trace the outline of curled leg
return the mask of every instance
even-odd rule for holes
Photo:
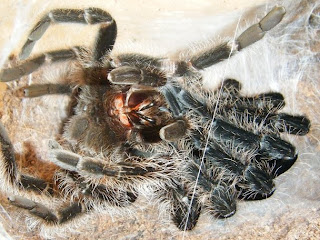
[[[212,141],[208,145],[204,153],[203,151],[203,147],[195,146],[198,150],[194,152],[196,162],[200,165],[201,161],[197,159],[204,156],[205,166],[210,169],[220,169],[232,179],[237,179],[238,185],[241,185],[241,192],[250,192],[250,196],[265,198],[272,195],[275,189],[275,185],[273,180],[276,176],[272,170],[274,166],[269,166],[268,162],[263,162],[259,158],[259,160],[252,156],[251,158],[247,158],[245,163],[231,154],[228,150],[224,150]],[[204,189],[210,189],[210,184],[215,183],[203,173],[203,180],[198,185],[202,184]],[[193,141],[199,142],[203,142],[200,135],[194,134],[193,137]],[[220,192],[224,185],[216,181],[215,185],[220,189],[215,191]],[[282,169],[282,165],[280,163],[284,160],[280,159],[281,160],[274,160],[276,164]],[[221,199],[232,199],[232,193]],[[196,172],[195,166],[191,166],[194,170],[191,172]],[[295,159],[290,161],[292,165],[295,161]],[[236,205],[230,202],[230,206]],[[228,189],[223,191],[227,194]],[[223,196],[223,194],[219,194],[219,196]],[[221,210],[221,207],[217,208]],[[224,206],[229,206],[225,204]]]
[[[94,46],[92,60],[95,62],[102,63],[106,55],[112,50],[117,34],[117,27],[115,22],[109,13],[97,8],[89,8],[84,10],[66,9],[59,9],[53,10],[40,19],[36,26],[31,31],[26,42],[23,47],[19,55],[20,59],[23,60],[27,59],[36,43],[43,35],[52,23],[69,23],[92,24],[100,24],[100,26],[96,42]],[[21,63],[17,66],[11,68],[3,69],[0,74],[0,81],[5,82],[20,78],[22,76],[32,73],[44,64],[48,62],[54,62],[67,60],[76,58],[79,51],[79,47],[75,47],[71,49],[54,51],[42,54],[39,56]]]
[[[101,24],[95,48],[95,53],[94,60],[101,60],[106,52],[111,49],[115,39],[116,33],[116,25],[113,19],[110,14],[100,9],[96,8],[89,8],[84,10],[68,9],[59,9],[53,10],[40,19],[36,25],[31,31],[26,42],[23,47],[19,56],[21,60],[22,59],[26,59],[30,54],[33,48],[36,43],[43,35],[52,23],[69,23],[92,24]],[[112,26],[108,29],[109,25]]]

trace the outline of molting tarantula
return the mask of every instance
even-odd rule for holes
[[[1,70],[0,81],[11,81],[33,72],[48,62],[73,61],[73,69],[68,77],[69,83],[31,85],[22,89],[24,97],[37,97],[48,94],[67,94],[71,96],[69,119],[64,125],[62,136],[56,141],[51,141],[49,159],[58,166],[54,179],[49,182],[18,172],[12,145],[4,127],[0,126],[1,159],[3,182],[9,193],[9,200],[13,205],[25,209],[48,225],[64,224],[86,213],[101,209],[122,209],[133,204],[139,195],[150,196],[165,205],[177,227],[182,230],[190,230],[196,225],[202,208],[218,218],[230,217],[235,213],[237,199],[253,200],[266,198],[272,195],[275,189],[273,179],[290,168],[297,158],[295,147],[281,138],[280,132],[303,135],[309,131],[310,123],[305,116],[294,116],[277,112],[285,105],[282,94],[271,92],[249,97],[241,96],[241,84],[233,79],[225,79],[216,92],[198,90],[202,76],[201,71],[228,58],[235,53],[261,39],[265,33],[276,26],[283,18],[285,11],[283,7],[275,7],[258,23],[250,27],[235,39],[178,60],[152,57],[135,53],[115,55],[111,51],[116,40],[117,28],[115,20],[104,10],[93,8],[83,10],[63,9],[52,10],[39,21],[31,31],[19,57],[23,62],[16,66]],[[43,35],[51,23],[67,23],[100,24],[99,32],[92,51],[81,47],[44,53],[34,58],[28,59],[35,44]],[[57,210],[51,209],[41,203],[42,199],[61,199],[63,203]]]

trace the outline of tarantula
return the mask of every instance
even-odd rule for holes
[[[26,210],[47,224],[63,224],[81,215],[98,209],[123,208],[132,204],[141,193],[148,189],[160,203],[165,203],[177,227],[182,230],[191,230],[196,224],[202,208],[219,218],[231,217],[235,212],[237,199],[255,200],[270,197],[275,189],[273,179],[290,168],[297,158],[295,146],[281,139],[280,132],[301,135],[308,133],[311,124],[305,116],[294,116],[277,112],[285,105],[282,94],[273,92],[247,97],[240,94],[241,87],[239,82],[233,79],[226,79],[217,91],[195,90],[202,78],[201,71],[228,58],[235,53],[259,40],[280,22],[285,14],[284,7],[275,7],[258,23],[248,28],[234,41],[230,41],[177,61],[166,58],[157,58],[135,53],[131,53],[114,56],[112,50],[117,34],[116,21],[104,10],[93,8],[83,10],[63,9],[52,10],[39,21],[31,31],[19,56],[23,62],[16,66],[1,70],[0,81],[12,81],[35,71],[47,62],[74,61],[74,67],[68,83],[32,85],[22,89],[24,97],[37,97],[48,94],[67,94],[71,96],[69,120],[64,124],[62,137],[55,141],[51,141],[49,159],[59,167],[51,183],[17,171],[13,148],[5,129],[0,124],[0,132],[2,176],[5,187],[13,188],[8,197],[11,204]],[[34,46],[52,23],[101,24],[92,52],[81,47],[44,53],[28,60]],[[41,204],[40,196],[63,199],[64,204],[56,212]]]

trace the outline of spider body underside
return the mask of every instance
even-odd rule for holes
[[[24,97],[37,97],[48,94],[67,94],[71,96],[69,119],[64,125],[61,138],[50,142],[49,160],[59,166],[51,183],[18,172],[12,145],[4,127],[0,127],[1,162],[5,185],[13,189],[8,198],[11,204],[26,210],[47,225],[65,224],[82,215],[100,208],[125,208],[133,205],[138,195],[149,195],[159,203],[164,203],[176,226],[182,230],[190,230],[195,227],[201,212],[205,210],[217,218],[227,218],[235,214],[238,199],[257,200],[271,196],[275,190],[273,179],[288,170],[298,158],[293,144],[281,139],[281,132],[304,136],[309,132],[310,121],[305,116],[294,116],[278,112],[285,104],[283,96],[279,93],[270,92],[252,96],[241,96],[241,83],[233,79],[226,79],[216,91],[197,90],[202,79],[201,71],[228,58],[237,52],[259,40],[280,22],[286,12],[283,7],[275,7],[257,24],[250,27],[235,40],[204,50],[185,59],[174,61],[170,59],[150,57],[136,53],[131,53],[114,56],[111,50],[116,40],[117,28],[115,20],[104,10],[93,8],[82,10],[53,10],[42,18],[32,30],[20,54],[21,64],[11,68],[3,69],[0,75],[0,81],[11,81],[33,72],[47,62],[74,61],[74,69],[68,83],[33,85],[23,88]],[[33,47],[53,22],[62,23],[100,24],[96,42],[92,52],[80,47],[50,52],[28,59]],[[50,209],[33,198],[38,195],[42,197],[63,199],[64,204],[56,209]],[[32,200],[25,197],[30,193]]]

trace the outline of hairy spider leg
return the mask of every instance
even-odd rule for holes
[[[185,185],[181,181],[181,179],[176,179],[173,185],[169,186],[162,190],[156,192],[158,198],[161,202],[165,203],[168,210],[171,214],[172,220],[177,227],[181,230],[192,230],[196,225],[200,216],[201,210],[201,205],[198,200],[198,196],[194,196],[194,200],[191,200],[191,196],[192,196]]]
[[[21,196],[16,196],[16,190],[9,194],[8,199],[10,203],[18,207],[29,210],[30,213],[44,220],[48,223],[64,223],[76,217],[81,213],[91,211],[91,206],[87,204],[86,198],[90,198],[93,201],[98,198],[100,202],[105,202],[111,206],[122,207],[126,206],[136,200],[136,196],[134,193],[117,189],[109,189],[101,183],[94,187],[86,182],[78,175],[70,171],[60,172],[60,175],[63,174],[72,182],[77,182],[82,189],[78,190],[74,189],[75,195],[78,194],[82,201],[73,203],[69,206],[63,207],[58,211],[58,215],[53,214],[49,209],[42,204],[33,201]],[[32,192],[45,195],[54,196],[56,195],[53,188],[53,183],[49,183],[41,179],[28,176],[18,172],[15,159],[13,147],[4,126],[0,122],[0,137],[1,157],[3,169],[2,168],[3,179],[5,179],[4,187],[8,187],[9,184],[12,189],[17,189],[19,193],[24,192]],[[116,191],[117,195],[114,194]]]
[[[70,205],[59,210],[58,216],[55,214],[48,208],[42,204],[37,202],[35,202],[26,198],[18,196],[9,196],[8,198],[10,203],[15,206],[24,209],[28,210],[31,214],[41,219],[45,220],[46,223],[51,224],[57,224],[57,223],[61,224],[76,217],[78,215],[83,212],[85,208],[79,203],[78,202],[72,203]]]
[[[38,202],[33,201],[21,196],[12,195],[7,198],[11,204],[17,207],[27,210],[30,214],[43,220],[45,224],[52,225],[58,225],[67,223],[77,218],[80,218],[84,216],[88,213],[95,211],[90,202],[82,201],[73,201],[66,206],[66,205],[61,206],[56,209],[58,210],[52,210],[49,208]],[[108,205],[105,205],[101,208],[107,210],[109,206],[121,207],[125,207],[136,199],[135,195],[131,193],[127,194],[125,191],[119,194],[125,194],[125,197],[127,197],[127,201],[120,202],[113,196],[104,187],[98,186],[89,194],[95,195],[99,195],[102,200],[108,203]],[[107,197],[106,200],[106,193],[112,198]],[[121,197],[123,196],[116,196]]]
[[[188,179],[191,183],[192,188],[197,188],[198,192],[202,192],[201,196],[202,195],[206,196],[206,199],[204,201],[205,208],[216,218],[226,218],[230,217],[235,214],[236,210],[236,200],[235,195],[230,188],[227,183],[223,179],[223,173],[217,174],[216,171],[217,169],[208,168],[204,165],[200,170],[200,158],[194,161],[194,162],[189,164],[187,168],[188,175]],[[197,182],[197,186],[193,185]]]
[[[110,181],[110,177],[116,180],[131,179],[136,179],[136,182],[141,181],[157,179],[165,180],[174,172],[175,168],[174,164],[170,161],[161,161],[154,157],[154,156],[147,159],[136,156],[138,155],[133,155],[130,159],[130,161],[126,161],[114,163],[97,157],[94,158],[90,157],[82,157],[75,153],[63,149],[55,148],[56,149],[51,149],[49,157],[52,162],[64,169],[70,171],[83,173],[97,179],[101,179],[107,176]],[[167,156],[161,156],[162,158]]]
[[[53,194],[52,184],[40,179],[28,176],[21,174],[17,171],[17,167],[15,158],[14,151],[12,144],[6,131],[4,126],[0,122],[0,144],[2,167],[3,165],[2,172],[4,181],[3,183],[5,188],[7,184],[14,189],[25,190],[30,190],[34,192],[41,193],[46,193]]]
[[[96,8],[89,8],[84,10],[68,9],[59,9],[53,10],[40,19],[40,20],[31,31],[26,42],[23,47],[19,55],[21,60],[27,59],[31,53],[33,48],[38,40],[42,37],[51,24],[56,23],[67,23],[92,24],[99,24],[101,25],[98,32],[96,41],[93,49],[93,60],[97,65],[103,63],[104,58],[107,56],[112,49],[116,39],[117,31],[116,23],[110,14],[103,10]],[[77,56],[79,51],[79,47],[75,47],[67,50],[60,50],[44,53],[39,56],[29,60],[27,60],[19,65],[11,68],[3,69],[0,74],[0,81],[5,82],[14,80],[31,73],[47,62],[51,62],[64,61],[70,59],[75,59]]]
[[[56,62],[74,59],[76,59],[77,55],[76,52],[80,51],[80,47],[75,47],[72,49],[60,50],[47,52],[42,54],[41,55],[31,59],[29,59],[16,66],[14,66],[10,68],[2,69],[0,73],[0,81],[2,82],[6,82],[18,79],[23,76],[31,73],[35,71],[44,64],[50,62]]]
[[[218,129],[225,129],[227,133],[229,128],[232,135],[236,133],[231,130],[232,125],[225,120],[229,111],[236,112],[236,114],[243,114],[246,112],[252,115],[249,119],[258,124],[262,124],[276,132],[285,132],[298,135],[304,135],[308,133],[310,128],[310,120],[304,116],[295,115],[291,115],[283,113],[278,113],[276,112],[284,106],[284,97],[279,93],[265,93],[250,97],[245,97],[238,95],[231,95],[225,92],[234,92],[235,87],[231,86],[231,90],[226,89],[229,85],[223,85],[221,89],[222,89],[221,97],[218,103],[220,107],[218,110],[220,117],[214,120],[214,123]],[[212,119],[212,114],[214,110],[214,106],[208,107],[208,104],[203,100],[195,97],[187,91],[179,87],[167,86],[166,87],[164,94],[170,106],[170,110],[177,116],[185,114],[188,111],[192,110],[201,116],[209,120]],[[279,137],[277,137],[267,137],[263,140],[271,142]],[[288,153],[292,152],[288,146]],[[286,143],[283,143],[283,147],[285,147]],[[244,128],[243,131],[247,132]],[[254,139],[254,137],[248,139]]]
[[[192,72],[204,69],[228,58],[233,54],[263,38],[266,32],[273,28],[278,24],[279,24],[285,14],[285,9],[282,7],[275,7],[258,23],[253,25],[243,32],[235,41],[235,43],[231,42],[227,42],[223,43],[218,46],[203,51],[190,57],[187,61],[173,62],[158,57],[152,57],[140,54],[125,54],[114,57],[112,62],[113,66],[119,68],[115,73],[110,75],[110,80],[116,84],[128,84],[129,80],[128,78],[117,77],[117,73],[121,77],[127,74],[131,76],[130,84],[139,84],[147,79],[148,84],[158,86],[162,86],[164,82],[160,76],[164,70],[168,76],[183,76],[188,75]],[[148,77],[152,75],[153,79]],[[143,72],[139,70],[143,68]],[[150,74],[151,71],[154,74]]]
[[[173,61],[160,58],[152,57],[140,54],[125,54],[115,57],[112,62],[114,67],[121,67],[117,72],[123,71],[123,75],[129,71],[131,72],[134,70],[124,66],[133,66],[139,69],[145,69],[147,65],[148,71],[152,70],[155,73],[160,75],[164,70],[168,76],[183,76],[194,75],[196,71],[202,70],[211,66],[228,58],[233,54],[242,49],[247,47],[263,38],[266,32],[273,28],[278,24],[279,24],[285,14],[285,10],[284,7],[275,7],[258,23],[251,26],[247,29],[233,42],[225,42],[219,45],[209,49],[201,51],[200,53],[195,54],[185,61],[171,62]],[[120,84],[123,82],[126,83],[125,80],[111,76],[110,80]],[[149,84],[162,85],[163,81],[159,81],[159,77],[155,77],[153,81]],[[135,79],[134,83],[138,83],[141,82],[142,76],[144,74],[137,73]]]
[[[202,152],[205,151],[205,157],[209,163],[229,171],[232,175],[240,177],[241,190],[245,199],[261,199],[271,196],[274,191],[273,179],[290,168],[297,159],[297,155],[292,144],[281,139],[278,132],[287,132],[292,134],[303,135],[309,131],[310,126],[310,122],[305,116],[294,116],[276,112],[284,106],[284,100],[282,95],[278,93],[266,93],[250,97],[244,97],[240,95],[241,86],[239,82],[232,79],[228,79],[221,85],[221,96],[218,111],[218,115],[213,121],[213,128],[209,135],[210,139],[207,149],[203,150],[205,138],[201,133],[204,129],[193,130],[191,135],[192,143],[197,152],[193,160],[197,162]],[[164,94],[169,104],[174,116],[180,116],[191,110],[195,112],[205,119],[210,120],[214,110],[202,99],[198,99],[193,96],[187,91],[179,87],[166,85],[165,87]],[[240,126],[234,125],[226,120],[229,110],[238,114],[250,113],[252,116],[249,121],[255,122],[273,130],[274,134],[269,136],[268,134],[262,132],[254,133],[244,129]],[[235,145],[243,151],[253,151],[258,155],[254,157],[246,164],[242,163],[233,157],[232,149],[227,148],[222,150],[223,146],[227,146],[230,139],[233,139]],[[266,162],[271,171],[270,174],[263,164]],[[255,194],[244,194],[250,192]]]
[[[230,112],[239,119],[247,119],[247,121],[252,122],[258,125],[262,125],[276,132],[283,132],[296,135],[305,135],[309,132],[310,126],[310,120],[304,116],[285,114],[287,113],[278,113],[285,105],[284,97],[280,93],[274,92],[264,93],[249,97],[245,97],[240,95],[241,85],[237,80],[231,79],[227,79],[223,81],[222,86],[218,89],[221,89],[221,98],[219,102],[220,108],[226,115]],[[218,95],[218,90],[214,94]]]
[[[101,63],[104,57],[112,48],[116,38],[117,33],[117,29],[116,24],[111,15],[107,12],[101,9],[97,8],[89,8],[84,10],[72,9],[56,9],[51,11],[43,17],[40,20],[31,31],[26,42],[23,47],[19,56],[22,60],[27,58],[30,54],[35,44],[43,35],[48,28],[52,23],[67,23],[92,24],[101,24],[96,42],[94,48],[94,54],[93,59]]]
[[[230,57],[230,55],[242,49],[247,47],[263,38],[266,32],[273,28],[278,24],[279,24],[285,14],[285,7],[275,7],[258,23],[251,26],[247,29],[233,42],[227,42],[213,48],[204,51],[191,57],[188,63],[191,67],[197,70],[201,70],[211,66]]]
[[[69,206],[61,206],[57,208],[57,213],[55,213],[47,207],[42,204],[17,195],[9,195],[8,199],[11,204],[17,207],[28,210],[31,214],[43,220],[48,224],[62,224],[67,222],[73,219],[83,216],[83,214],[88,213],[94,210],[92,207],[92,202],[90,201],[98,202],[102,208],[107,210],[110,207],[125,207],[127,206],[136,200],[136,196],[134,193],[125,191],[120,191],[117,189],[109,189],[101,184],[94,187],[90,186],[89,185],[82,189],[81,194],[82,192],[82,199],[72,201]],[[117,192],[117,195],[113,194]],[[68,172],[69,174],[72,172]]]
[[[192,230],[196,225],[200,216],[201,210],[201,206],[198,201],[197,196],[196,195],[192,201],[191,196],[188,192],[185,192],[185,190],[182,190],[182,186],[179,187],[181,188],[177,187],[178,188],[174,190],[172,189],[168,189],[169,193],[172,192],[170,201],[171,201],[172,206],[172,210],[171,214],[172,214],[173,221],[177,227],[181,230]],[[191,208],[190,206],[191,203]]]
[[[191,201],[191,197],[192,195],[188,188],[178,176],[174,174],[172,181],[163,188],[155,192],[156,197],[162,202],[166,203],[166,206],[171,214],[172,220],[175,224],[180,230],[191,230],[195,227],[200,216],[201,210],[201,205],[198,200]],[[153,152],[151,153],[142,151],[127,145],[123,147],[127,153],[131,156],[143,157],[144,158],[148,158],[157,153]],[[189,210],[190,203],[191,205]]]

